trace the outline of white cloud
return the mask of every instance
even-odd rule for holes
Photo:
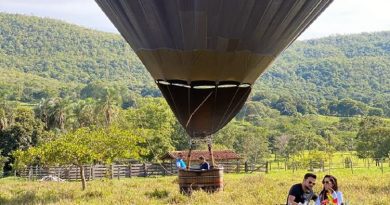
[[[110,32],[117,32],[116,28],[114,27],[98,6],[93,0],[25,0],[0,0],[0,11],[11,13],[15,13],[60,19],[70,23],[72,23],[87,27]]]
[[[390,12],[388,11],[390,7],[390,0],[335,0],[321,16],[301,35],[300,39],[305,39],[325,36],[333,34],[345,34],[377,31],[390,30]]]

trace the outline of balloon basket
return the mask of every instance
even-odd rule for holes
[[[214,169],[206,170],[179,170],[178,179],[179,177],[179,184],[180,192],[183,194],[191,194],[193,190],[204,190],[204,191],[212,193],[218,191],[222,191],[224,183],[223,182],[223,168],[212,168]]]

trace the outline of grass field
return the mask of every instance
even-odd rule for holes
[[[292,184],[300,182],[305,171],[300,171],[293,173],[290,171],[275,171],[268,174],[263,173],[243,174],[226,174],[224,179],[225,181],[225,190],[222,192],[211,194],[200,191],[196,192],[190,197],[181,195],[178,190],[178,186],[176,182],[176,177],[140,178],[116,179],[112,180],[108,179],[88,182],[87,190],[81,192],[81,187],[80,182],[50,182],[28,181],[18,178],[8,178],[0,179],[0,203],[5,205],[12,204],[18,205],[21,204],[259,204],[263,205],[284,203],[289,188]],[[383,205],[390,204],[390,168],[386,167],[383,174],[380,170],[375,168],[369,169],[356,169],[353,175],[348,169],[342,170],[334,170],[331,174],[335,175],[338,179],[340,188],[347,200],[348,204],[353,205],[367,204],[372,205]],[[318,192],[321,188],[320,179],[314,189]],[[316,174],[322,179],[326,172],[320,172]]]

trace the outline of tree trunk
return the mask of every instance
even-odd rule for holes
[[[82,185],[82,190],[85,190],[86,188],[86,181],[84,169],[83,165],[78,165],[79,169],[80,169],[80,173]]]
[[[63,112],[60,112],[59,121],[59,126],[60,130],[64,130],[65,128],[65,116]]]

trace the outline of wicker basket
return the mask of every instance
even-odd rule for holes
[[[213,192],[223,190],[223,168],[213,168],[215,169],[205,170],[179,170],[179,183],[180,191],[183,193],[187,194],[191,194],[192,190],[197,190],[201,189],[208,192]]]

